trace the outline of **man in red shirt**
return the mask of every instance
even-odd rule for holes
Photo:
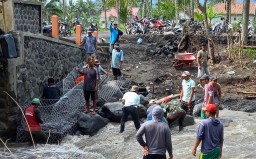
[[[30,130],[35,141],[41,143],[45,143],[47,138],[45,134],[42,131],[40,124],[43,124],[43,120],[41,118],[40,111],[37,109],[40,104],[40,100],[38,98],[34,98],[32,101],[31,106],[30,106],[24,110],[26,111],[24,112],[26,120],[27,120],[28,124],[26,128],[26,131],[29,132]]]

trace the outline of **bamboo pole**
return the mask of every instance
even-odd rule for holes
[[[2,9],[3,21],[4,31],[7,32],[7,29],[6,18],[4,4],[4,0],[1,0],[2,4]]]

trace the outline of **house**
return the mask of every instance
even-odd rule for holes
[[[242,22],[243,14],[243,3],[240,3],[236,2],[231,4],[231,15],[230,20],[231,24],[240,22],[241,20]],[[214,13],[216,13],[222,15],[223,15],[224,19],[226,16],[226,4],[224,3],[218,3],[214,5],[213,8]],[[254,20],[256,8],[256,3],[252,3],[251,1],[249,11],[249,19],[251,23]],[[212,20],[212,24],[219,23],[217,22],[221,22],[221,18],[215,18]]]
[[[110,25],[111,21],[112,20],[116,21],[117,19],[117,12],[116,8],[109,8],[111,9],[107,10],[106,15],[107,21],[107,25]],[[137,7],[132,7],[130,10],[130,17],[127,18],[132,19],[135,15],[139,15],[139,8]],[[105,12],[103,11],[100,16],[100,28],[105,28]]]

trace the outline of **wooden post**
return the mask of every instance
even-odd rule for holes
[[[79,45],[81,44],[81,37],[82,29],[81,25],[76,25],[76,44]]]
[[[58,39],[59,37],[59,29],[58,16],[54,15],[52,17],[52,37]]]

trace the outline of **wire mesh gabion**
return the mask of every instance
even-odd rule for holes
[[[75,134],[77,129],[78,113],[83,111],[85,103],[84,95],[83,90],[83,81],[74,87],[74,83],[77,77],[79,77],[76,70],[72,70],[62,82],[63,86],[63,96],[59,99],[54,99],[50,100],[42,99],[41,104],[38,109],[39,109],[41,114],[41,118],[45,121],[41,124],[42,130],[45,134],[48,134],[50,129],[49,143],[56,143],[60,142],[68,134]],[[119,80],[111,81],[110,77],[106,75],[102,75],[99,84],[98,98],[100,98],[107,102],[113,97],[115,97],[119,99],[122,98],[123,94],[121,90],[123,87],[127,87],[130,85],[124,80]],[[30,141],[30,135],[25,131],[26,125],[24,119],[22,119],[20,124],[17,129],[17,133],[16,142],[23,142]],[[31,105],[26,104],[23,108],[24,110]]]

